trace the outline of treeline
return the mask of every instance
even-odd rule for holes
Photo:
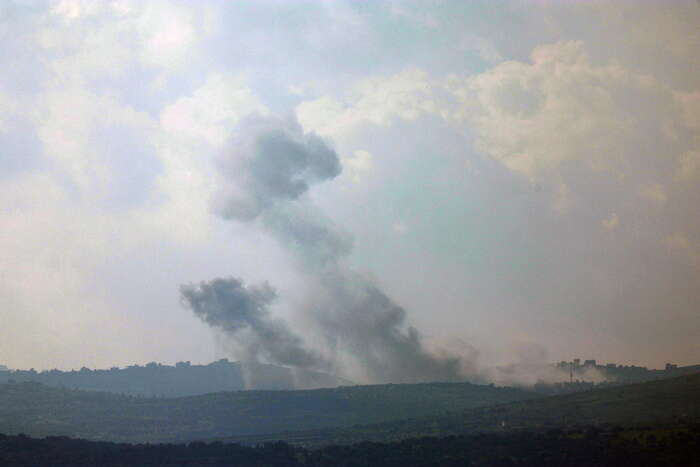
[[[8,466],[21,465],[98,465],[107,467],[122,466],[199,466],[204,465],[231,466],[343,466],[347,467],[374,466],[553,466],[672,466],[697,465],[700,458],[700,425],[681,425],[663,429],[655,428],[589,427],[570,431],[554,430],[543,432],[515,432],[503,434],[484,434],[438,438],[429,437],[410,439],[392,443],[365,442],[347,446],[329,446],[314,450],[294,446],[281,442],[252,447],[216,442],[210,443],[196,442],[188,444],[138,445],[103,443],[57,437],[34,439],[24,435],[12,436],[0,435],[0,464]]]
[[[188,362],[179,362],[173,366],[152,362],[144,366],[134,365],[122,369],[117,367],[101,370],[94,370],[84,367],[76,371],[49,370],[38,372],[34,370],[9,370],[0,368],[0,383],[13,382],[38,382],[49,386],[118,393],[132,395],[174,397],[250,389],[283,390],[332,387],[349,383],[327,374],[302,369],[298,369],[255,363],[229,362],[226,358],[206,365],[192,365]]]

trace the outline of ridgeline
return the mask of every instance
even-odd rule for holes
[[[603,388],[571,394],[543,397],[493,406],[488,406],[440,415],[343,428],[229,438],[224,440],[252,444],[281,440],[307,446],[319,446],[335,444],[347,444],[366,441],[387,442],[426,436],[440,437],[481,433],[507,433],[528,430],[542,431],[549,430],[575,430],[588,426],[603,427],[613,425],[636,428],[674,426],[700,423],[700,374],[623,386]]]

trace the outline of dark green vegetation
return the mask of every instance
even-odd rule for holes
[[[376,443],[366,442],[348,446],[329,446],[315,451],[282,443],[270,443],[257,447],[246,447],[234,444],[196,442],[188,445],[131,445],[93,442],[63,438],[32,439],[25,436],[0,436],[0,465],[55,465],[146,466],[176,465],[183,466],[203,465],[272,466],[545,466],[689,466],[700,464],[700,425],[677,425],[666,429],[609,427],[605,429],[591,427],[577,430],[563,431],[494,433],[438,438],[415,438],[393,443]]]
[[[589,425],[614,424],[628,426],[676,424],[700,421],[700,374],[671,379],[594,390],[578,393],[540,398],[501,405],[466,410],[456,413],[352,427],[260,436],[239,437],[232,440],[247,443],[257,443],[275,440],[281,440],[309,446],[332,444],[343,444],[370,440],[377,441],[394,441],[413,437],[461,435],[483,432],[499,432],[519,430],[566,429]]]
[[[523,390],[459,383],[358,386],[299,391],[237,391],[178,398],[148,398],[54,388],[35,383],[9,383],[0,386],[0,433],[10,434],[25,433],[32,436],[64,435],[89,439],[130,442],[170,442],[344,426],[417,417],[532,398],[533,394]]]

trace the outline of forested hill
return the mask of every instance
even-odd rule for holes
[[[258,443],[276,440],[282,440],[310,446],[334,444],[344,444],[363,441],[390,441],[423,436],[440,436],[472,434],[482,432],[507,432],[524,430],[567,429],[589,425],[600,426],[612,424],[629,427],[649,425],[658,426],[684,424],[700,424],[700,374],[676,378],[594,390],[572,394],[544,397],[501,405],[470,409],[456,413],[346,428],[232,438],[225,440],[249,443]]]
[[[0,384],[11,381],[20,382],[38,382],[50,386],[119,393],[119,394],[174,397],[249,389],[274,390],[301,389],[311,389],[338,386],[349,382],[327,374],[306,370],[254,363],[229,362],[226,358],[206,365],[192,365],[188,362],[179,362],[174,367],[153,362],[143,366],[135,365],[124,368],[113,368],[106,370],[92,370],[84,367],[78,371],[66,371],[52,370],[39,372],[32,370],[0,370]]]
[[[300,391],[237,391],[178,398],[161,398],[126,396],[105,393],[54,388],[36,383],[9,383],[0,386],[0,433],[11,434],[23,433],[34,436],[64,435],[88,439],[135,442],[166,442],[250,435],[265,433],[348,426],[432,415],[527,399],[536,396],[525,390],[460,383],[433,383],[429,384],[356,386]]]
[[[329,446],[312,450],[280,442],[251,447],[217,442],[207,443],[137,445],[96,442],[58,437],[35,439],[24,436],[0,436],[0,465],[7,466],[49,465],[118,467],[131,466],[200,466],[205,465],[228,466],[303,467],[382,467],[413,467],[436,466],[446,467],[483,466],[549,466],[672,467],[698,465],[700,453],[700,425],[677,425],[660,430],[650,427],[628,429],[614,426],[604,430],[589,427],[568,431],[494,433],[440,438],[409,439],[392,443],[360,443],[349,446]]]

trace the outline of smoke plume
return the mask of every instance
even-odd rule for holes
[[[224,218],[251,221],[278,203],[297,199],[307,191],[310,184],[336,177],[341,171],[341,165],[336,153],[314,134],[303,134],[297,121],[272,118],[255,117],[246,120],[238,126],[232,137],[229,152],[219,159],[218,164],[225,181],[216,200],[215,210]]]
[[[369,382],[399,382],[444,381],[461,379],[462,362],[457,358],[444,355],[437,356],[427,351],[417,330],[407,324],[405,310],[392,301],[373,281],[348,268],[342,261],[352,250],[352,238],[338,228],[304,196],[311,185],[335,178],[341,171],[340,160],[335,151],[316,135],[304,133],[296,121],[257,117],[244,122],[235,130],[227,150],[218,161],[221,177],[221,188],[214,200],[214,211],[225,219],[256,223],[279,241],[288,251],[307,283],[306,300],[300,312],[310,319],[327,346],[324,350],[341,376]],[[300,367],[318,367],[326,363],[282,322],[271,319],[268,309],[276,295],[270,286],[246,287],[237,279],[217,279],[197,286],[184,286],[181,291],[185,303],[208,324],[219,327],[245,348],[247,358]]]
[[[307,368],[326,368],[327,364],[321,357],[304,348],[302,339],[293,333],[284,322],[271,317],[268,307],[278,297],[275,291],[267,282],[257,286],[245,286],[241,280],[235,278],[219,279],[194,285],[183,285],[180,289],[182,300],[198,317],[211,326],[219,328],[232,338],[236,340],[244,353],[243,359],[247,361],[258,361],[260,357],[268,361]]]

